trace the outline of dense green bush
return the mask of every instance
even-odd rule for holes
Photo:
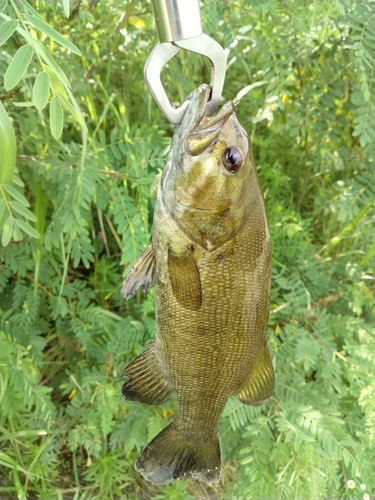
[[[0,248],[0,498],[81,499],[152,499],[225,498],[229,500],[262,499],[367,499],[374,496],[375,349],[374,326],[375,255],[374,78],[374,15],[372,2],[309,0],[203,1],[202,13],[205,30],[229,51],[224,100],[239,98],[238,117],[252,139],[267,206],[273,244],[273,277],[269,337],[277,377],[273,399],[259,408],[246,407],[234,398],[228,402],[221,424],[224,465],[222,483],[216,490],[193,482],[180,481],[160,488],[145,483],[132,467],[139,450],[169,422],[176,408],[173,402],[154,408],[122,400],[120,373],[154,335],[153,291],[124,302],[121,283],[128,269],[150,241],[154,200],[152,185],[156,175],[162,170],[173,130],[154,103],[143,82],[143,64],[157,41],[150,3],[145,0],[121,2],[91,0],[51,1],[1,0],[0,5],[0,100],[12,120],[18,144],[16,170],[12,186],[2,165],[0,180],[0,220],[3,244]],[[196,55],[180,52],[163,74],[165,87],[175,101],[180,101],[197,85],[209,80],[210,65]]]

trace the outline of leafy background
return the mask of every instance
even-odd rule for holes
[[[375,346],[374,331],[375,244],[374,105],[374,5],[372,1],[244,0],[202,2],[204,29],[228,51],[228,67],[223,101],[238,98],[237,114],[252,140],[267,207],[273,245],[273,277],[269,337],[277,381],[273,399],[257,409],[230,399],[220,424],[224,465],[221,485],[215,489],[187,480],[160,487],[145,483],[132,467],[142,447],[174,418],[174,402],[153,408],[122,400],[120,373],[154,335],[153,291],[125,302],[122,296],[122,280],[130,266],[150,241],[154,202],[153,181],[164,165],[173,130],[154,103],[143,81],[143,65],[157,39],[150,3],[145,0],[123,1],[100,0],[0,1],[0,91],[2,124],[11,117],[17,140],[16,170],[13,177],[11,143],[2,143],[4,163],[0,172],[0,223],[3,231],[0,252],[0,497],[12,499],[207,499],[368,499],[374,497]],[[164,86],[177,104],[198,84],[209,81],[210,67],[206,60],[190,53],[180,53],[163,72]]]

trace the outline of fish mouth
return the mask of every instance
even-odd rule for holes
[[[197,135],[203,133],[208,133],[212,131],[222,127],[234,111],[234,104],[230,101],[223,105],[219,112],[215,115],[210,117],[203,116],[199,124],[189,135]]]
[[[234,112],[234,105],[230,101],[223,105],[219,112],[215,115],[211,117],[206,117],[205,112],[209,98],[209,86],[203,94],[197,115],[196,125],[191,130],[187,136],[186,140],[188,151],[192,156],[197,156],[207,149],[212,142],[216,139],[224,125]]]
[[[222,213],[228,211],[228,208],[222,209],[215,208],[201,207],[194,206],[181,203],[176,200],[179,208],[181,207],[183,209],[187,209],[191,212],[196,213],[202,213],[217,214]]]
[[[207,131],[215,126],[220,128],[234,111],[234,104],[230,101],[225,103],[218,112],[217,114],[210,117],[206,116],[207,105],[210,100],[211,91],[211,87],[205,84],[202,84],[195,93],[194,97],[199,100],[196,113],[195,122],[189,134],[198,134],[201,132]],[[223,119],[224,123],[222,123]]]

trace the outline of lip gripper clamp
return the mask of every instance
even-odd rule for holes
[[[157,28],[160,42],[154,48],[146,62],[144,70],[145,79],[149,89],[160,109],[171,123],[176,125],[180,124],[190,101],[185,101],[180,107],[174,108],[171,104],[161,82],[161,71],[165,64],[182,49],[188,50],[202,55],[208,58],[212,63],[211,84],[211,98],[207,105],[207,115],[213,114],[217,107],[221,96],[224,83],[226,68],[226,55],[223,49],[215,40],[203,33],[200,12],[199,0],[152,0]]]

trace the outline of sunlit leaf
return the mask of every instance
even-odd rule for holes
[[[4,186],[5,190],[9,193],[12,198],[22,205],[26,207],[30,206],[28,201],[21,192],[20,192],[12,186],[7,184],[4,184]]]
[[[4,44],[12,35],[17,28],[18,26],[18,21],[16,20],[10,20],[1,24],[0,31],[0,46]]]
[[[43,65],[44,70],[49,76],[50,80],[50,84],[53,89],[61,93],[66,97],[67,97],[66,91],[64,86],[62,82],[59,77],[54,70],[51,69],[48,65],[44,64]]]
[[[2,197],[0,200],[0,223],[1,221],[6,209],[6,204],[4,199]]]
[[[70,0],[62,0],[62,4],[64,12],[66,17],[69,18],[70,12]]]
[[[39,238],[40,236],[38,232],[32,227],[29,224],[22,220],[17,218],[15,218],[14,221],[20,229],[30,236],[34,238]]]
[[[4,247],[8,245],[12,236],[13,230],[13,220],[11,216],[9,216],[5,221],[5,222],[2,229],[1,242]]]
[[[48,24],[37,17],[33,15],[26,14],[25,17],[35,28],[41,31],[48,36],[54,40],[68,50],[80,56],[82,55],[81,51],[71,42],[55,30]]]
[[[63,71],[59,65],[53,57],[38,40],[35,40],[34,44],[37,52],[52,70],[53,70],[60,80],[70,88],[71,88],[70,82]]]
[[[9,203],[12,210],[23,216],[27,219],[34,222],[36,221],[36,218],[34,214],[23,205],[15,201],[10,201]]]
[[[14,88],[19,82],[23,76],[29,65],[32,59],[33,55],[33,49],[30,44],[26,44],[21,47],[17,51],[8,67],[4,76],[4,88],[8,91]]]
[[[80,111],[75,108],[71,103],[65,96],[58,92],[57,91],[57,96],[60,101],[64,106],[66,110],[70,112],[73,116],[80,124],[84,129],[88,129],[82,115]]]
[[[15,134],[12,122],[4,106],[0,99],[0,184],[11,184],[13,179],[15,167],[17,147]]]
[[[12,236],[14,241],[17,242],[22,240],[23,239],[23,235],[22,232],[19,227],[15,224],[13,226],[13,232]]]
[[[61,135],[63,127],[64,117],[63,109],[57,97],[53,96],[50,103],[50,127],[52,134],[55,139],[58,139]]]
[[[35,81],[33,91],[33,101],[38,110],[42,110],[46,105],[48,101],[49,94],[50,88],[50,79],[48,74],[44,71],[39,73]]]

